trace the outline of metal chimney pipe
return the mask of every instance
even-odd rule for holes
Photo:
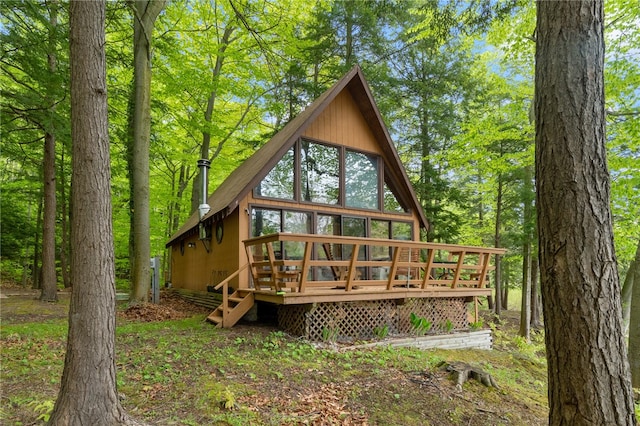
[[[201,203],[198,208],[199,215],[199,219],[201,222],[205,215],[210,211],[210,207],[207,203],[208,191],[208,170],[210,167],[210,161],[206,159],[201,159],[196,163],[200,169],[201,181],[202,186],[201,189]]]

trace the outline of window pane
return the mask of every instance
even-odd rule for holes
[[[306,234],[311,232],[311,213],[296,212],[286,211],[284,213],[284,231],[287,232],[302,234]]]
[[[276,233],[281,231],[281,212],[278,210],[256,209],[252,209],[252,237],[254,237]]]
[[[407,210],[400,204],[395,195],[391,190],[385,182],[384,189],[384,210],[391,212],[407,212]]]
[[[306,234],[311,232],[311,214],[302,212],[285,211],[283,212],[284,218],[284,232],[287,232],[301,234]],[[300,242],[285,241],[283,244],[284,247],[285,259],[295,259],[299,260],[303,258],[304,252],[305,244]]]
[[[366,237],[366,222],[364,218],[343,217],[343,236]],[[352,245],[344,245],[342,248],[342,259],[350,259],[353,247]],[[365,247],[361,245],[358,255],[358,259],[365,259]]]
[[[337,204],[339,201],[339,150],[335,147],[331,147],[302,140],[301,145],[300,157],[301,177],[300,181],[302,201],[327,204]]]
[[[351,207],[370,209],[378,209],[378,201],[379,197],[378,184],[378,164],[377,157],[367,155],[363,153],[347,151],[345,163],[345,200],[346,206]]]
[[[340,216],[328,215],[323,215],[319,214],[317,217],[317,222],[316,233],[322,235],[341,235],[340,226]]]
[[[390,239],[390,226],[389,228],[390,223],[389,221],[377,220],[371,220],[371,233],[370,238],[375,238]]]
[[[292,147],[282,158],[254,190],[254,195],[257,196],[293,200],[294,198],[294,150]]]
[[[371,220],[371,233],[370,237],[373,238],[390,239],[390,222],[381,220]],[[371,259],[376,260],[386,260],[390,258],[389,253],[389,246],[371,246]]]
[[[402,222],[392,222],[392,238],[399,240],[412,240],[412,226],[410,223]]]

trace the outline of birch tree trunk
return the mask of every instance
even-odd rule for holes
[[[623,336],[619,281],[616,267],[609,199],[610,192],[605,143],[603,1],[580,1],[538,1],[535,83],[536,137],[536,172],[540,267],[548,367],[548,397],[550,409],[549,425],[636,425],[631,380]]]

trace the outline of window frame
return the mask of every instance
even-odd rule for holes
[[[299,137],[287,152],[293,148],[293,198],[279,198],[267,196],[258,193],[257,187],[262,184],[262,179],[252,190],[253,198],[294,203],[301,205],[314,206],[336,207],[353,211],[390,213],[411,216],[411,209],[403,203],[396,194],[392,182],[386,182],[386,171],[387,165],[382,156],[376,153],[357,149],[329,142],[307,137]],[[338,202],[334,204],[302,200],[302,154],[302,140],[315,144],[337,149],[338,159]],[[349,152],[356,153],[375,158],[377,171],[377,200],[375,208],[366,208],[354,206],[348,206],[346,202],[346,157]],[[385,199],[386,187],[393,196],[402,211],[385,209]]]

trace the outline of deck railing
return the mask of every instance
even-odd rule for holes
[[[391,290],[402,287],[417,289],[425,289],[438,287],[459,288],[485,288],[488,283],[488,272],[495,268],[491,264],[491,256],[505,254],[505,249],[422,242],[308,234],[277,233],[244,240],[255,289],[269,289],[278,292],[289,291],[301,293],[323,289],[342,290],[348,292],[364,288],[369,289]]]

